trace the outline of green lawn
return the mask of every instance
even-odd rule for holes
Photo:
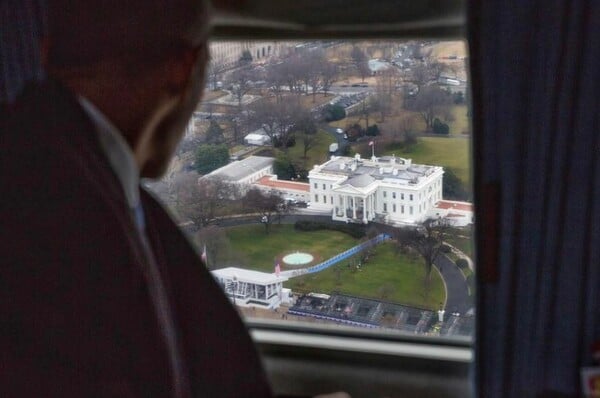
[[[350,259],[343,262],[322,272],[292,279],[287,284],[289,288],[305,291],[321,292],[328,293],[336,291],[342,293],[395,302],[412,306],[428,308],[435,310],[444,302],[445,292],[442,279],[437,271],[433,269],[429,290],[427,294],[425,288],[425,270],[420,259],[396,254],[392,243],[387,243],[377,247],[373,255],[366,264],[357,269],[355,265],[358,259]]]
[[[437,165],[451,168],[463,182],[469,183],[470,179],[470,139],[466,138],[452,137],[420,137],[419,142],[408,151],[391,146],[385,149],[383,155],[389,155],[393,154],[404,157],[411,158],[415,163],[433,165]]]
[[[397,255],[391,242],[377,247],[368,262],[362,265],[359,271],[356,267],[357,258],[349,259],[324,271],[314,274],[292,279],[286,283],[286,287],[305,292],[309,291],[325,293],[339,292],[378,299],[382,299],[408,305],[437,309],[444,302],[445,292],[441,278],[437,272],[433,270],[428,295],[424,292],[424,268],[419,259],[401,255]],[[292,225],[274,225],[271,233],[267,235],[262,225],[253,225],[228,228],[226,233],[235,252],[243,253],[247,263],[247,268],[268,272],[272,272],[275,258],[297,250],[309,252],[317,257],[315,263],[329,258],[357,244],[358,241],[345,234],[334,231],[323,231],[303,232],[294,230]]]
[[[463,229],[454,229],[452,234],[450,234],[444,239],[449,243],[457,248],[472,259],[474,260],[473,251],[474,242],[473,241],[472,234],[470,231]]]
[[[243,253],[247,268],[267,272],[273,272],[275,259],[289,253],[296,251],[308,252],[322,261],[350,248],[356,245],[357,241],[348,235],[337,231],[320,231],[308,232],[296,231],[291,224],[271,225],[271,231],[267,235],[263,225],[250,225],[228,228],[226,230],[226,234],[230,241],[232,247],[236,252]],[[286,268],[282,264],[282,269]]]
[[[456,105],[451,107],[451,112],[455,120],[448,123],[450,130],[450,134],[460,136],[464,132],[470,132],[470,123],[469,118],[467,115],[467,105]]]
[[[303,159],[303,144],[301,138],[296,138],[296,146],[289,148],[288,153],[293,163],[297,165],[303,165],[308,170],[312,169],[313,165],[317,164],[321,164],[328,160],[329,156],[329,144],[336,142],[332,135],[324,131],[320,130],[317,133],[317,144],[307,152],[307,159]]]

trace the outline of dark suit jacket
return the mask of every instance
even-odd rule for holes
[[[0,123],[0,397],[85,396],[167,397],[172,393],[166,346],[161,336],[141,268],[145,260],[123,192],[98,144],[93,125],[72,95],[54,82],[28,89],[19,102]],[[194,396],[214,397],[267,397],[271,394],[253,345],[240,319],[182,234],[159,204],[146,192],[142,196],[149,238],[169,295]]]

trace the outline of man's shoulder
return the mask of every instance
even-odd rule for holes
[[[17,240],[18,230],[26,241],[37,240],[53,240],[65,234],[72,233],[71,240],[77,240],[82,236],[75,233],[87,225],[89,236],[94,235],[94,230],[89,226],[113,222],[107,217],[116,213],[124,213],[124,196],[101,151],[94,134],[93,126],[72,95],[63,88],[53,83],[30,86],[14,107],[4,115],[0,137],[0,192],[1,197],[0,210],[5,217],[1,228]]]
[[[116,181],[111,175],[108,163],[102,154],[92,123],[81,108],[73,95],[57,83],[47,82],[28,87],[15,106],[3,117],[0,144],[0,179],[2,192],[14,192],[26,187],[30,190],[50,195],[63,191],[69,194],[90,192],[88,185],[104,184],[104,190],[109,192]]]

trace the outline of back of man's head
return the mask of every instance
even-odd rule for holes
[[[49,42],[47,63],[50,71],[59,69],[90,66],[102,60],[132,60],[150,63],[184,47],[193,47],[203,42],[208,34],[208,7],[205,0],[100,0],[92,1],[48,0],[49,14]]]

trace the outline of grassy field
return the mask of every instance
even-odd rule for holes
[[[437,309],[444,302],[445,292],[442,280],[437,270],[432,271],[432,277],[427,294],[425,288],[425,271],[420,259],[397,255],[392,243],[387,243],[378,247],[368,262],[357,269],[355,265],[358,259],[346,261],[319,273],[292,279],[286,284],[293,289],[327,293],[336,291],[342,293],[385,300],[418,307]]]
[[[462,228],[453,228],[450,233],[446,236],[445,240],[450,244],[454,246],[472,259],[474,260],[474,248],[473,233],[470,227],[466,227]]]
[[[367,262],[357,269],[358,258],[349,259],[324,271],[314,274],[292,279],[285,284],[293,290],[329,293],[336,291],[343,293],[386,300],[409,305],[437,309],[440,303],[444,302],[445,292],[442,280],[437,271],[433,271],[428,293],[425,295],[424,268],[419,259],[406,256],[397,255],[391,242],[378,247]],[[262,225],[229,228],[226,233],[233,248],[247,258],[247,268],[268,272],[272,272],[275,259],[297,250],[311,253],[315,258],[315,263],[322,261],[357,244],[357,240],[339,232],[329,231],[300,232],[294,230],[292,225],[276,225],[270,234],[266,234]]]
[[[312,168],[314,164],[320,164],[325,162],[329,157],[329,145],[335,142],[333,136],[324,131],[321,130],[317,132],[317,144],[307,152],[307,159],[303,159],[303,144],[301,138],[296,138],[296,145],[288,149],[288,153],[293,163],[299,165],[303,165],[308,171]]]
[[[295,230],[291,224],[271,225],[271,232],[266,235],[264,225],[251,225],[228,228],[225,233],[229,239],[234,250],[244,254],[248,268],[268,272],[273,272],[275,259],[292,252],[299,251],[307,252],[320,259],[327,259],[356,245],[356,240],[344,233],[333,231],[300,232]],[[281,269],[285,269],[283,263]]]
[[[369,116],[369,125],[377,124],[384,129],[383,134],[390,134],[386,131],[384,126],[394,126],[398,125],[398,121],[412,114],[414,118],[414,131],[421,133],[426,132],[426,125],[419,113],[410,111],[402,110],[393,115],[385,117],[385,122],[381,123],[379,113],[374,113]],[[455,120],[446,123],[449,125],[450,135],[463,136],[462,132],[470,132],[470,122],[467,113],[467,109],[466,105],[453,105],[449,110]],[[353,115],[338,121],[334,121],[329,123],[332,127],[345,129],[353,124],[358,123],[364,128],[366,127],[366,122],[364,118],[359,121],[360,115]]]
[[[470,132],[470,123],[469,118],[467,115],[468,110],[466,105],[454,105],[450,110],[455,120],[448,123],[450,130],[450,135],[458,135],[456,136],[464,135],[463,132]]]
[[[466,138],[440,137],[420,137],[418,143],[407,152],[393,146],[387,147],[383,154],[389,155],[393,154],[404,157],[410,158],[416,163],[422,164],[437,165],[452,168],[456,174],[463,182],[470,183],[470,140]]]

